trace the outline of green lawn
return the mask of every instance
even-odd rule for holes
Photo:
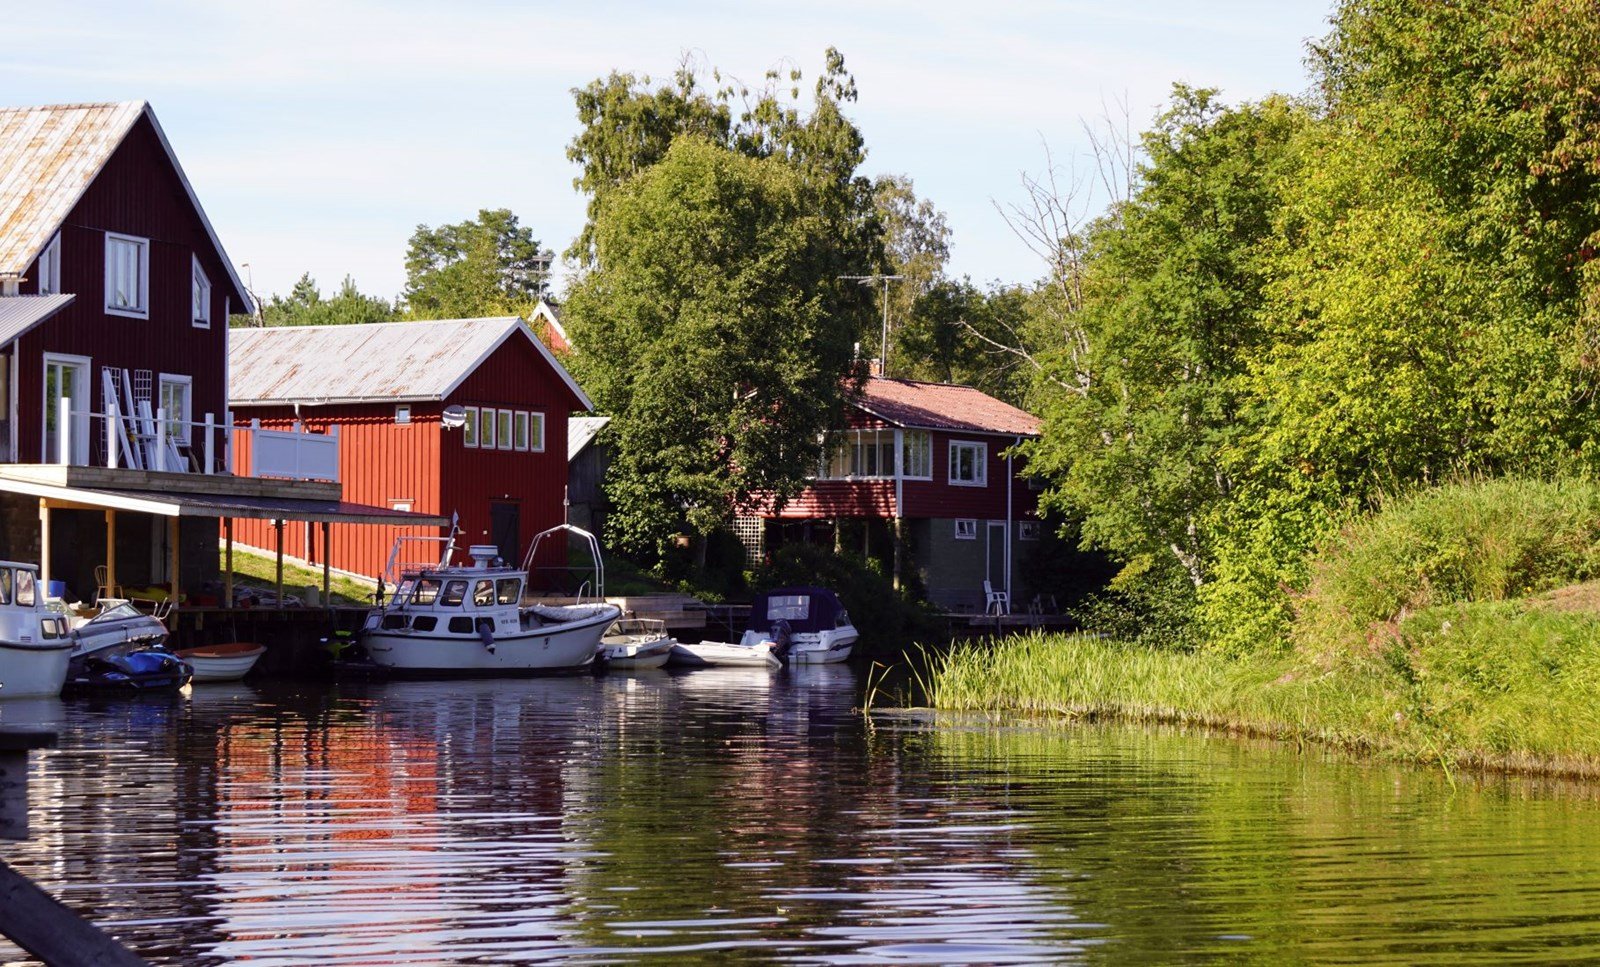
[[[245,585],[271,593],[275,590],[276,566],[274,559],[240,552],[236,549],[233,559],[233,578],[235,586]],[[374,589],[371,585],[333,573],[331,577],[330,586],[332,603],[341,606],[371,606]],[[321,570],[297,566],[285,561],[283,578],[285,595],[293,594],[305,599],[304,589],[309,586],[314,587],[320,592],[322,581]],[[219,552],[219,566],[225,571],[226,567]]]

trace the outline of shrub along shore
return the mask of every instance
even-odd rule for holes
[[[1600,580],[1600,486],[1586,482],[1548,483],[1504,480],[1443,486],[1403,500],[1348,526],[1313,559],[1308,587],[1296,594],[1292,636],[1245,654],[1166,650],[1083,635],[1038,635],[970,645],[932,656],[923,678],[930,706],[940,709],[1076,718],[1183,723],[1328,745],[1454,768],[1600,777]]]

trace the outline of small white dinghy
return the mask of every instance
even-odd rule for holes
[[[624,670],[655,669],[665,665],[677,641],[666,633],[665,622],[659,619],[624,618],[614,623],[601,640],[598,655],[609,668]]]
[[[266,649],[262,644],[236,642],[197,647],[178,651],[176,655],[188,663],[193,669],[192,681],[197,683],[241,680],[253,667]]]
[[[734,643],[708,641],[696,643],[679,643],[672,649],[668,664],[677,667],[694,668],[717,667],[741,667],[777,669],[782,665],[772,642]]]

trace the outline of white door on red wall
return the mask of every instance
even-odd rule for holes
[[[89,416],[92,400],[89,376],[89,360],[80,357],[50,356],[45,357],[43,413],[43,463],[62,463],[63,428],[66,432],[69,463],[87,465],[89,454]],[[64,426],[61,421],[61,402],[63,398],[70,399],[71,414]]]

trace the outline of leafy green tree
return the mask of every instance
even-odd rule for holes
[[[996,346],[1017,342],[1026,326],[1034,294],[1025,286],[997,286],[985,292],[969,281],[935,280],[911,306],[904,323],[893,331],[890,372],[894,377],[969,385],[1021,407],[1025,400],[1030,378],[1019,357]]]
[[[543,249],[527,227],[521,226],[516,215],[506,209],[481,210],[477,219],[432,228],[420,224],[410,239],[405,262],[407,281],[404,297],[407,311],[413,319],[470,318],[500,315],[527,315],[548,290],[548,268],[554,253]]]
[[[1249,422],[1235,381],[1262,336],[1258,318],[1265,278],[1258,252],[1271,233],[1281,189],[1294,167],[1293,136],[1306,123],[1306,114],[1280,98],[1229,109],[1212,92],[1178,85],[1170,107],[1142,139],[1143,157],[1131,199],[1088,228],[1081,277],[1070,287],[1079,304],[1055,315],[1071,327],[1036,356],[1041,366],[1033,396],[1041,403],[1046,435],[1028,451],[1033,470],[1050,481],[1043,504],[1079,521],[1086,543],[1111,551],[1125,564],[1117,585],[1129,595],[1192,595],[1211,576],[1210,519],[1235,486],[1224,457]],[[1045,287],[1035,296],[1034,311],[1048,316],[1062,289]]]
[[[865,156],[864,137],[843,111],[857,96],[854,79],[845,69],[843,55],[829,47],[823,69],[813,88],[809,110],[802,110],[800,70],[768,71],[763,88],[753,90],[710,72],[715,89],[708,92],[690,64],[681,65],[670,84],[652,89],[650,78],[615,72],[573,92],[582,128],[568,147],[568,157],[581,168],[574,187],[589,195],[589,219],[568,254],[581,264],[592,265],[598,257],[595,222],[607,196],[661,161],[676,138],[685,136],[709,141],[751,158],[777,158],[792,167],[808,184],[818,215],[831,223],[836,247],[850,255],[849,272],[863,275],[882,264],[881,230],[878,224],[872,182],[856,173]]]
[[[815,468],[820,436],[842,417],[841,380],[848,371],[853,337],[868,306],[857,289],[836,279],[848,265],[820,202],[818,186],[781,158],[753,158],[711,141],[679,136],[662,159],[604,196],[594,227],[596,264],[575,284],[564,307],[579,352],[571,358],[576,372],[601,409],[613,416],[614,455],[608,486],[615,511],[609,519],[618,544],[631,552],[650,555],[684,527],[706,535],[764,493],[786,500]]]
[[[286,296],[273,295],[262,306],[262,324],[269,326],[337,325],[392,321],[397,317],[393,307],[387,300],[361,293],[352,277],[346,275],[338,292],[332,298],[324,298],[314,279],[305,272]],[[236,315],[230,318],[230,326],[254,326],[258,320],[249,316]]]

